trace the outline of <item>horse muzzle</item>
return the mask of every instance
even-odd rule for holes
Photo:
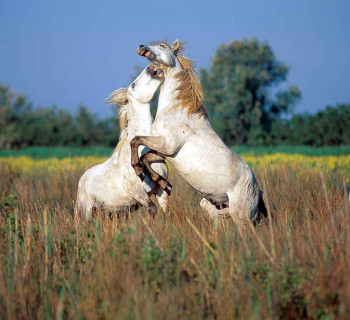
[[[151,63],[147,68],[147,72],[154,78],[164,79],[164,70],[160,68],[158,68],[155,64]]]
[[[136,51],[138,55],[146,57],[147,59],[151,61],[154,57],[154,53],[146,46],[144,45],[140,45],[137,49],[137,51]]]

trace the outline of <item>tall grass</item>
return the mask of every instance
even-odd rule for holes
[[[242,234],[230,220],[211,222],[198,208],[199,196],[173,172],[170,179],[174,186],[171,202],[171,216],[158,215],[153,221],[141,210],[128,216],[115,216],[108,221],[99,212],[91,222],[78,223],[72,219],[72,203],[75,197],[77,182],[83,170],[71,168],[59,171],[44,170],[30,172],[17,172],[9,165],[0,163],[0,318],[19,318],[152,319],[200,319],[204,318],[279,319],[347,319],[350,309],[350,283],[348,279],[350,263],[350,230],[347,176],[342,171],[329,173],[285,164],[272,168],[261,166],[255,168],[260,185],[274,205],[274,216]]]

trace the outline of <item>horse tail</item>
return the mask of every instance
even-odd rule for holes
[[[268,211],[263,197],[263,193],[264,192],[260,191],[259,196],[257,208],[256,216],[254,220],[253,219],[253,223],[255,226],[259,224],[262,220],[267,218],[268,216]]]
[[[262,217],[266,218],[268,216],[268,212],[266,207],[265,202],[263,198],[263,192],[261,191],[259,196],[258,205],[258,212]]]

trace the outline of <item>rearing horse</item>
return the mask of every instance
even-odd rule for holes
[[[168,213],[168,195],[160,188],[158,184],[151,181],[148,174],[142,184],[139,178],[135,175],[134,171],[130,164],[131,151],[130,142],[134,136],[142,134],[146,135],[150,133],[152,118],[150,110],[150,104],[163,80],[163,75],[161,71],[160,72],[151,64],[131,83],[127,89],[119,89],[112,93],[108,100],[109,103],[116,103],[120,109],[119,113],[120,127],[122,130],[119,142],[111,157],[101,164],[96,165],[86,171],[79,180],[75,210],[76,216],[81,216],[87,219],[91,219],[94,208],[99,208],[107,211],[120,211],[127,207],[129,211],[133,211],[141,204],[147,212],[154,216],[157,211],[157,209],[150,196],[154,194],[164,212]],[[151,164],[152,170],[154,169],[161,175],[166,178],[168,173],[167,167],[164,162],[159,161]]]
[[[228,148],[212,128],[203,105],[204,96],[202,87],[193,67],[194,62],[180,54],[184,45],[177,40],[171,46],[166,42],[154,42],[149,45],[140,45],[137,50],[138,54],[145,57],[164,71],[165,79],[160,90],[157,113],[151,128],[151,136],[135,136],[131,142],[131,162],[137,175],[142,178],[145,165],[152,178],[156,180],[165,189],[169,187],[165,180],[160,183],[159,176],[148,166],[148,161],[155,160],[158,156],[165,157],[174,167],[179,174],[195,189],[204,195],[199,206],[212,217],[230,216],[240,227],[249,219],[254,221],[259,211],[265,215],[266,209],[261,192],[254,174],[246,162]],[[154,150],[147,154],[140,160],[138,150],[140,144]]]

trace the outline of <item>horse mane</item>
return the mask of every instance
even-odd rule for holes
[[[128,125],[127,127],[128,121],[128,114],[126,105],[122,107],[121,107],[118,113],[119,118],[120,130],[120,134],[119,141],[113,153],[113,155],[116,154],[119,156],[120,151],[127,141],[128,137]]]
[[[129,120],[128,115],[128,111],[126,105],[120,108],[118,113],[120,129],[121,132],[127,129],[128,122]]]
[[[124,87],[113,92],[107,99],[107,103],[112,104],[110,103],[115,103],[119,108],[118,114],[119,120],[120,134],[119,141],[112,155],[118,154],[118,157],[120,152],[120,151],[124,145],[128,138],[128,120],[129,122],[127,103],[128,105],[129,101],[127,97],[127,91]]]
[[[205,108],[203,106],[204,99],[204,95],[203,88],[195,70],[194,66],[195,62],[184,56],[180,54],[184,47],[184,43],[180,43],[176,55],[179,62],[183,69],[175,75],[175,79],[180,83],[174,91],[177,91],[175,98],[177,100],[176,107],[181,107],[187,109],[188,115],[197,114],[201,117],[206,117],[207,115]]]

